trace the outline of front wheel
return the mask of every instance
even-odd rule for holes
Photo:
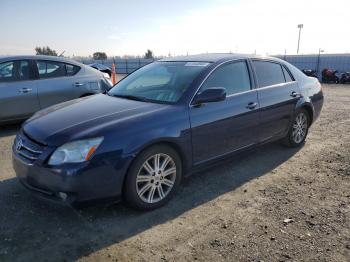
[[[310,124],[310,118],[306,110],[302,109],[301,109],[296,112],[296,113],[294,117],[292,126],[291,126],[287,135],[284,140],[284,142],[287,146],[292,147],[297,147],[303,144],[305,140],[308,133],[308,129]]]
[[[180,183],[182,176],[181,160],[177,152],[170,147],[163,145],[157,145],[145,150],[135,159],[128,172],[124,186],[124,195],[128,204],[135,208],[143,210],[151,210],[160,207],[169,201]]]

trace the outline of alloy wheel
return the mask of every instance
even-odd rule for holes
[[[137,175],[136,180],[136,190],[139,197],[146,203],[156,203],[160,201],[166,197],[171,191],[175,183],[176,177],[176,166],[175,162],[168,154],[158,153],[148,158],[142,165]]]
[[[293,125],[292,133],[292,137],[295,143],[299,144],[300,143],[303,141],[306,135],[308,126],[307,119],[307,117],[304,112],[300,112],[296,117],[294,122]]]

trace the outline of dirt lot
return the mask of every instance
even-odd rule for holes
[[[268,145],[237,159],[226,161],[211,169],[193,176],[186,180],[176,196],[167,206],[149,213],[136,212],[120,204],[93,207],[77,210],[40,201],[30,195],[17,181],[11,166],[10,146],[19,126],[1,128],[0,137],[0,261],[70,261],[74,260],[91,261],[235,261],[350,261],[350,86],[324,86],[325,96],[325,105],[321,116],[311,129],[305,146],[299,150],[287,149],[277,143]]]

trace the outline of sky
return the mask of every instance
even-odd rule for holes
[[[309,0],[154,0],[59,0],[55,1],[39,0],[0,0],[0,55],[33,54],[35,46],[48,46],[67,56],[88,56],[97,51],[106,52],[108,56],[143,55],[147,49],[151,49],[156,56],[181,55],[211,52],[226,52],[268,54],[296,54],[298,37],[298,24],[304,24],[301,34],[299,54],[318,53],[320,47],[326,53],[341,53],[350,52],[349,16],[350,0],[317,1]]]

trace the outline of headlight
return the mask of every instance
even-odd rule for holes
[[[49,165],[59,165],[65,163],[78,163],[82,162],[87,161],[91,158],[93,154],[103,140],[103,136],[98,138],[96,138],[76,141],[67,143],[60,147],[56,149],[52,155],[49,160]]]

